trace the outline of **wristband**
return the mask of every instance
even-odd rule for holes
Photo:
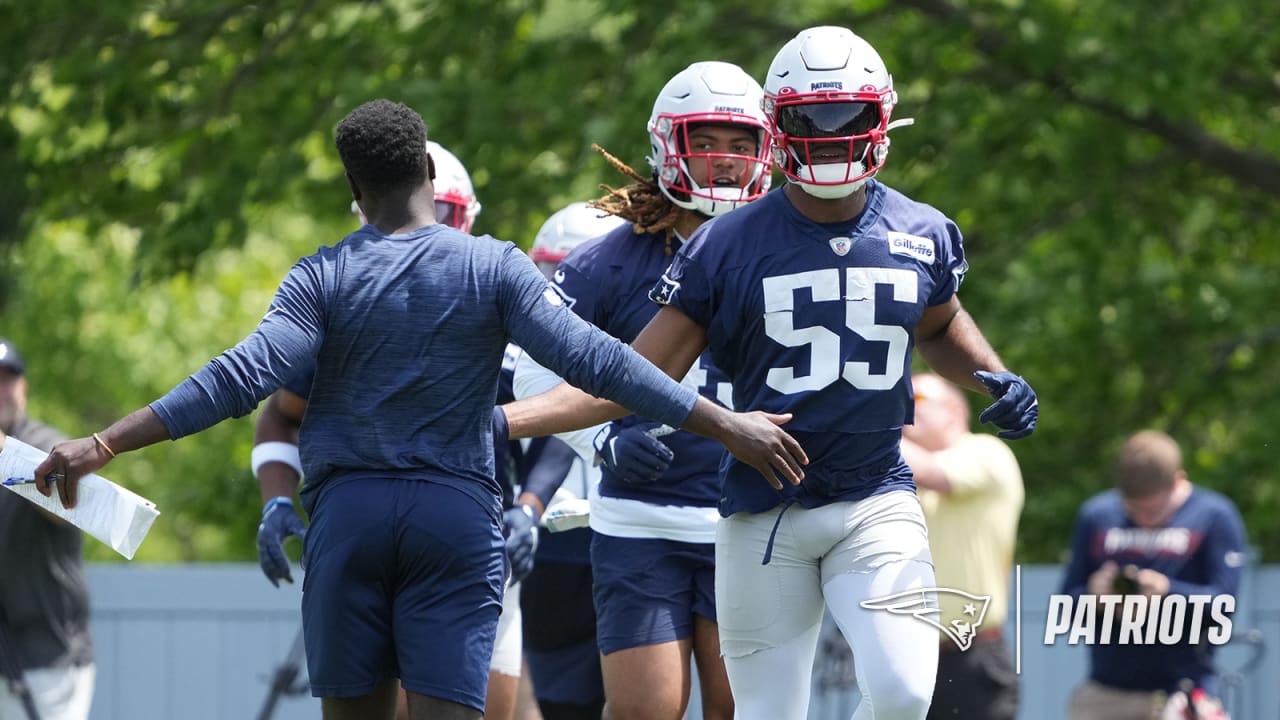
[[[288,505],[291,509],[293,505],[292,499],[286,496],[278,496],[271,499],[264,505],[263,512],[264,517],[275,507],[279,505]]]
[[[96,432],[91,435],[96,442],[111,458],[116,458],[116,453]]]
[[[271,462],[279,462],[285,464],[294,470],[301,479],[303,475],[298,446],[291,443],[274,441],[260,443],[254,446],[251,453],[251,466],[253,474],[257,478],[262,465]]]

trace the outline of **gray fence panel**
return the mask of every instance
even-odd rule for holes
[[[98,662],[97,688],[90,720],[139,720],[181,718],[195,720],[256,719],[266,697],[274,670],[285,660],[300,625],[298,587],[271,588],[255,564],[172,566],[122,565],[92,565],[88,570],[92,609],[91,622]],[[319,717],[319,703],[308,695],[281,699],[273,717],[277,720],[300,720]]]
[[[285,659],[300,627],[298,587],[271,588],[255,564],[164,566],[114,564],[89,566],[92,618],[99,672],[91,720],[219,720],[256,718],[267,695],[273,674]],[[1224,696],[1236,720],[1280,720],[1280,566],[1258,567],[1247,574],[1236,611],[1232,642],[1220,651],[1218,662],[1223,672]],[[1062,720],[1070,693],[1086,674],[1087,648],[1043,644],[1048,595],[1056,591],[1062,569],[1053,565],[1022,567],[1022,675],[1020,720]],[[848,720],[856,703],[847,648],[830,621],[824,629],[813,679],[810,720]],[[280,699],[274,720],[319,718],[319,702],[306,695]],[[1250,661],[1259,645],[1265,645],[1261,660],[1245,673],[1238,672]],[[696,684],[688,718],[699,718]],[[1012,616],[1005,630],[1012,646],[1015,636]]]

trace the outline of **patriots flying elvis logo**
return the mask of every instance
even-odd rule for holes
[[[948,636],[961,651],[966,651],[971,647],[975,636],[985,617],[991,597],[974,595],[960,590],[948,588],[921,588],[897,593],[888,596],[862,601],[859,606],[871,610],[884,610],[894,614],[911,616],[936,628]],[[964,600],[961,617],[947,619],[941,617],[942,612],[936,598],[943,594],[951,594]]]

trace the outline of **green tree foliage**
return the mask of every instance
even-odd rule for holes
[[[562,204],[598,194],[597,184],[625,182],[590,149],[595,141],[638,168],[648,148],[644,125],[653,96],[667,78],[693,60],[729,59],[761,78],[774,52],[800,28],[817,24],[848,25],[879,47],[902,94],[897,116],[918,118],[916,126],[897,131],[885,181],[951,214],[965,231],[972,270],[961,296],[1011,367],[1031,379],[1042,396],[1042,422],[1035,436],[1016,445],[1029,488],[1018,555],[1027,562],[1058,559],[1080,500],[1108,485],[1110,456],[1126,434],[1143,427],[1165,428],[1185,444],[1192,479],[1235,498],[1269,561],[1280,559],[1280,487],[1272,461],[1271,428],[1280,425],[1275,347],[1280,330],[1267,285],[1280,263],[1280,134],[1279,5],[1265,0],[1144,4],[1089,0],[787,0],[739,4],[620,0],[517,0],[258,3],[50,0],[0,6],[0,148],[0,329],[30,356],[33,413],[80,435],[150,401],[251,330],[292,260],[349,232],[348,193],[330,140],[333,126],[350,108],[376,96],[403,100],[425,115],[431,134],[469,165],[484,209],[476,229],[527,245],[542,220]],[[139,557],[152,560],[252,558],[258,492],[246,467],[253,431],[243,418],[194,438],[130,455],[110,465],[109,475],[156,499],[165,515]]]

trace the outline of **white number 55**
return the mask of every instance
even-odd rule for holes
[[[820,390],[843,378],[857,389],[884,390],[892,388],[902,377],[909,338],[908,331],[900,326],[875,324],[875,290],[877,285],[891,285],[894,301],[909,303],[917,302],[918,282],[915,271],[889,268],[845,268],[843,297],[841,297],[841,277],[838,268],[825,269],[763,278],[765,332],[770,338],[787,347],[809,346],[811,360],[809,375],[798,375],[793,367],[771,368],[766,376],[766,385],[783,394]],[[825,326],[795,327],[796,290],[809,290],[813,303],[845,301],[845,326],[866,340],[888,343],[885,373],[871,373],[870,363],[852,361],[841,363],[840,336]]]

